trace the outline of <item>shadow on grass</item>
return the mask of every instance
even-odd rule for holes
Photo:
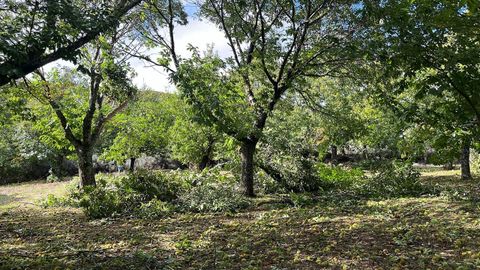
[[[18,196],[14,195],[10,195],[0,194],[0,207],[6,205],[10,204],[10,203],[19,201],[21,199]]]
[[[0,217],[0,269],[52,269],[56,268],[85,269],[343,269],[480,269],[480,208],[466,201],[457,201],[444,197],[399,198],[386,200],[353,199],[339,193],[336,199],[325,200],[304,208],[283,207],[274,209],[256,209],[235,214],[185,214],[157,220],[119,219],[89,220],[77,209],[60,208],[47,210],[38,208],[28,210],[16,209]],[[429,179],[453,187],[458,187],[457,179],[449,178]],[[468,191],[476,186],[472,184],[459,187]]]

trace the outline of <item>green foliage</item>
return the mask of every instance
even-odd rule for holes
[[[75,205],[74,201],[69,197],[62,197],[54,196],[53,194],[49,194],[45,199],[40,202],[40,205],[45,208],[54,207],[60,207],[71,206]]]
[[[192,165],[202,169],[210,161],[217,157],[225,156],[225,151],[219,154],[220,143],[223,138],[222,134],[213,127],[207,125],[198,119],[199,117],[196,113],[193,108],[178,96],[175,96],[171,103],[172,108],[172,114],[175,118],[174,122],[168,131],[169,141],[169,148],[172,154],[172,157],[186,164]]]
[[[129,105],[125,111],[117,115],[106,128],[106,133],[112,137],[111,142],[106,141],[101,158],[105,160],[114,160],[122,164],[129,158],[138,158],[143,154],[155,156],[165,154],[169,140],[168,137],[168,131],[174,120],[174,104],[177,99],[175,95],[154,92],[149,90],[145,90],[138,93],[138,98],[131,103]]]
[[[141,1],[106,2],[102,1],[40,1],[22,1],[5,0],[0,5],[0,19],[2,23],[0,27],[0,85],[4,85],[10,81],[23,77],[46,64],[62,58],[66,60],[76,61],[79,52],[79,48],[95,38],[102,32],[108,31],[117,25],[123,15]]]
[[[142,218],[149,219],[156,219],[166,217],[170,215],[175,209],[175,207],[171,204],[167,202],[156,199],[153,199],[146,203],[141,203],[140,207],[137,209],[135,209],[134,215]]]
[[[394,1],[387,0],[382,2],[368,1],[365,6],[364,13],[369,29],[363,37],[367,54],[372,57],[368,68],[377,67],[368,77],[369,82],[375,76],[382,86],[376,85],[374,92],[381,92],[377,95],[383,97],[382,102],[395,107],[407,117],[421,123],[428,123],[441,132],[446,132],[449,137],[458,130],[469,131],[474,129],[478,132],[479,122],[473,122],[480,117],[478,78],[480,73],[478,58],[470,56],[479,54],[479,19],[478,4],[471,4],[478,1],[455,0],[449,1],[439,1],[434,4],[430,1],[412,1],[408,0]]]
[[[97,187],[87,187],[82,191],[78,191],[70,195],[75,199],[89,217],[94,218],[110,217],[116,215],[129,215],[145,217],[165,216],[169,211],[170,207],[168,204],[177,198],[179,193],[182,188],[180,184],[167,178],[168,176],[159,172],[138,171],[136,173],[121,177],[111,178],[105,176],[99,177]]]
[[[149,201],[155,199],[163,201],[170,202],[177,198],[183,187],[181,185],[176,179],[172,178],[169,174],[161,172],[152,172],[145,170],[138,170],[134,173],[130,174],[125,178],[121,178],[117,184],[117,189],[122,192],[125,199],[134,201],[138,200],[142,201]]]
[[[121,212],[123,212],[121,198],[117,192],[115,192],[109,187],[107,182],[103,179],[97,179],[97,187],[88,186],[81,192],[75,193],[77,194],[72,194],[74,198],[78,200],[78,204],[83,210],[88,217],[93,218],[99,218],[110,217]]]
[[[83,191],[74,190],[65,198],[48,197],[43,206],[57,206],[68,205],[81,207],[89,218],[99,218],[115,216],[132,216],[144,218],[159,218],[167,216],[175,212],[234,212],[249,206],[249,201],[242,196],[234,188],[235,178],[230,174],[216,170],[205,170],[201,173],[183,172],[153,172],[140,170],[127,176],[119,176],[97,175],[98,182],[96,187],[85,187]]]
[[[224,74],[223,70],[227,69],[227,62],[223,60],[211,51],[208,51],[203,57],[197,49],[192,48],[193,57],[183,62],[178,73],[178,85],[181,91],[182,95],[193,108],[196,121],[210,126],[214,126],[221,131],[242,139],[250,132],[252,128],[249,124],[254,121],[253,109],[249,107],[240,80],[237,76],[233,75]]]
[[[365,174],[361,169],[357,168],[343,168],[339,166],[332,166],[321,163],[317,163],[316,167],[318,174],[319,179],[322,181],[322,185],[327,187],[339,189],[347,189],[359,184],[365,180]]]
[[[249,201],[235,190],[229,185],[217,183],[205,183],[197,186],[193,186],[190,190],[180,196],[179,202],[183,210],[193,212],[235,212],[239,210],[247,208],[249,205]]]
[[[26,121],[19,121],[4,125],[0,125],[0,183],[19,182],[39,179],[47,176],[49,168],[49,156],[51,149],[40,141],[31,123]]]
[[[295,208],[300,208],[314,205],[316,201],[314,199],[312,194],[308,193],[290,193],[289,195],[289,199]]]
[[[429,193],[430,191],[427,186],[423,185],[419,180],[420,173],[414,169],[411,163],[394,160],[382,163],[374,172],[374,175],[366,182],[358,186],[360,194],[372,197],[377,197],[386,198],[397,197],[418,196]]]

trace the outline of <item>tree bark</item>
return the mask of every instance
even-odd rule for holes
[[[136,159],[137,158],[134,157],[130,158],[130,172],[134,172],[135,168],[135,165]]]
[[[251,197],[255,197],[254,188],[254,158],[255,150],[258,140],[245,139],[247,140],[242,141],[241,146],[241,159],[242,165],[241,163],[242,173],[241,178],[244,188],[244,195]]]
[[[363,145],[363,151],[362,149],[363,158],[364,160],[368,160],[369,158],[368,153],[368,149],[366,145]]]
[[[332,145],[331,148],[331,160],[332,164],[336,164],[338,159],[338,149],[336,145]]]
[[[461,179],[466,180],[472,179],[472,177],[470,167],[470,154],[471,138],[464,138],[462,142],[462,149],[460,161],[461,165]]]
[[[95,176],[95,172],[93,164],[93,149],[90,147],[84,147],[86,148],[81,148],[77,150],[78,162],[79,170],[80,184],[80,188],[83,188],[87,186],[96,186]]]
[[[210,163],[210,159],[208,155],[204,155],[202,159],[198,165],[198,169],[199,171],[203,171],[208,165]]]

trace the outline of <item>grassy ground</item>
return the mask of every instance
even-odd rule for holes
[[[327,201],[303,208],[294,208],[276,204],[263,204],[242,213],[215,215],[178,215],[164,220],[113,219],[89,220],[77,209],[65,208],[43,209],[34,205],[37,199],[52,193],[60,194],[64,191],[66,183],[33,183],[0,187],[0,269],[209,269],[429,269],[480,269],[480,209],[477,199],[468,196],[480,193],[478,181],[460,182],[457,171],[427,171],[423,173],[423,181],[438,183],[451,189],[452,196],[395,199],[379,201],[363,200],[344,200],[341,196],[333,201]]]

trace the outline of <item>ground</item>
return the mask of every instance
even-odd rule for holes
[[[477,198],[480,184],[476,181],[460,181],[457,171],[428,171],[423,172],[423,181],[441,184],[450,188],[449,196],[442,196],[377,200],[357,200],[342,198],[342,194],[335,200],[321,201],[305,208],[293,208],[287,205],[265,203],[268,199],[257,198],[258,206],[241,213],[231,214],[183,214],[160,220],[116,219],[88,220],[79,209],[67,208],[53,208],[45,209],[38,206],[38,200],[51,193],[63,194],[67,183],[28,183],[0,187],[0,269],[347,269],[480,269],[480,209]]]

